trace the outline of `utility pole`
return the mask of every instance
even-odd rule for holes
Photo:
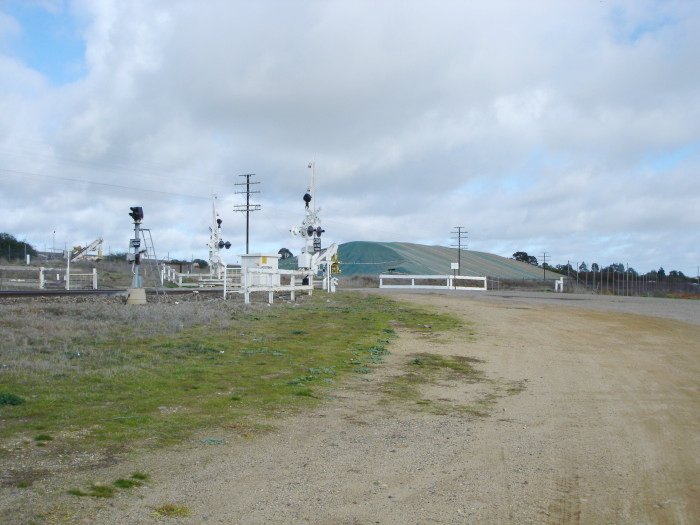
[[[457,248],[458,264],[458,275],[461,275],[461,250],[463,245],[462,241],[465,240],[464,245],[466,248],[466,241],[468,232],[464,230],[464,226],[456,226],[454,231],[451,232],[453,239],[457,241],[457,244],[450,245]]]
[[[246,254],[249,254],[249,235],[250,213],[253,211],[257,211],[261,210],[261,206],[257,204],[250,204],[250,195],[253,193],[261,193],[258,191],[251,191],[250,186],[253,184],[259,184],[259,182],[251,182],[250,178],[256,174],[244,174],[238,176],[247,178],[245,182],[234,184],[237,186],[246,186],[245,190],[234,192],[237,194],[246,194],[246,204],[242,205],[234,205],[234,211],[246,212]]]
[[[543,280],[547,279],[546,278],[546,263],[548,255],[546,251],[544,251],[541,257],[542,257],[543,276]],[[577,277],[578,275],[578,270],[577,272]]]

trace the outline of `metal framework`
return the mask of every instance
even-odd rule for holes
[[[332,277],[332,269],[335,262],[338,248],[337,244],[333,243],[325,250],[321,248],[321,236],[325,231],[321,225],[320,212],[322,208],[316,208],[315,201],[315,162],[311,162],[308,166],[312,171],[309,185],[303,197],[305,204],[305,216],[301,224],[290,229],[292,235],[302,237],[304,244],[298,257],[298,269],[306,274],[305,280],[310,282],[319,272],[323,270],[323,288],[330,292],[334,292],[338,280]]]

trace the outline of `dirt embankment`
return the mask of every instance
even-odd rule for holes
[[[356,379],[333,392],[334,397],[314,412],[290,417],[272,433],[250,439],[232,434],[210,446],[198,441],[87,475],[86,480],[112,479],[137,469],[152,474],[150,485],[106,503],[85,502],[78,514],[87,523],[160,523],[153,510],[169,501],[188,508],[192,516],[171,521],[179,523],[695,523],[700,522],[700,325],[653,317],[504,298],[477,299],[461,296],[401,294],[401,299],[432,306],[459,316],[468,324],[458,332],[436,338],[402,332],[386,363],[374,373]],[[445,364],[442,372],[428,373],[419,367],[429,363]],[[457,364],[476,367],[473,375],[457,373]]]

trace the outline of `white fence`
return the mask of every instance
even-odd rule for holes
[[[249,305],[251,293],[260,292],[267,292],[269,304],[274,302],[274,293],[289,292],[291,296],[291,300],[294,301],[296,292],[307,291],[308,295],[312,295],[314,286],[313,277],[309,278],[308,284],[303,284],[303,279],[307,276],[304,272],[293,270],[251,268],[243,269],[226,267],[223,280],[224,288],[223,295],[225,300],[230,294],[237,293],[243,294],[245,303]]]
[[[23,267],[1,267],[0,272],[0,288],[15,289],[63,289],[67,290],[84,289],[97,289],[97,271],[94,267],[88,272],[78,272],[70,271],[65,268]]]
[[[429,275],[380,274],[379,279],[379,288],[404,289],[441,289],[464,290],[487,291],[487,278],[478,276]],[[384,281],[402,281],[397,284],[391,284]],[[481,283],[477,286],[469,285],[468,283]]]

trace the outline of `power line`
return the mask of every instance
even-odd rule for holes
[[[457,241],[457,245],[453,244],[451,246],[457,248],[458,264],[458,275],[461,275],[461,252],[464,239],[464,245],[466,248],[466,241],[468,232],[464,231],[464,226],[458,226],[454,227],[456,231],[452,231],[453,238]]]
[[[259,184],[259,182],[251,182],[250,178],[256,174],[244,174],[238,176],[245,177],[247,181],[240,183],[235,183],[236,186],[244,186],[247,188],[242,191],[235,191],[236,194],[246,194],[246,204],[242,205],[234,205],[234,211],[246,212],[246,254],[249,254],[249,221],[251,212],[261,210],[261,206],[258,204],[250,204],[250,195],[253,193],[261,193],[258,191],[251,191],[250,186],[253,184]]]
[[[125,189],[160,194],[181,197],[200,199],[210,199],[210,197],[188,194],[184,194],[158,190],[154,190],[123,185],[101,182],[51,175],[42,174],[30,172],[0,168],[0,172],[12,175],[17,175],[39,177],[61,180],[78,183],[94,185],[121,189]]]

